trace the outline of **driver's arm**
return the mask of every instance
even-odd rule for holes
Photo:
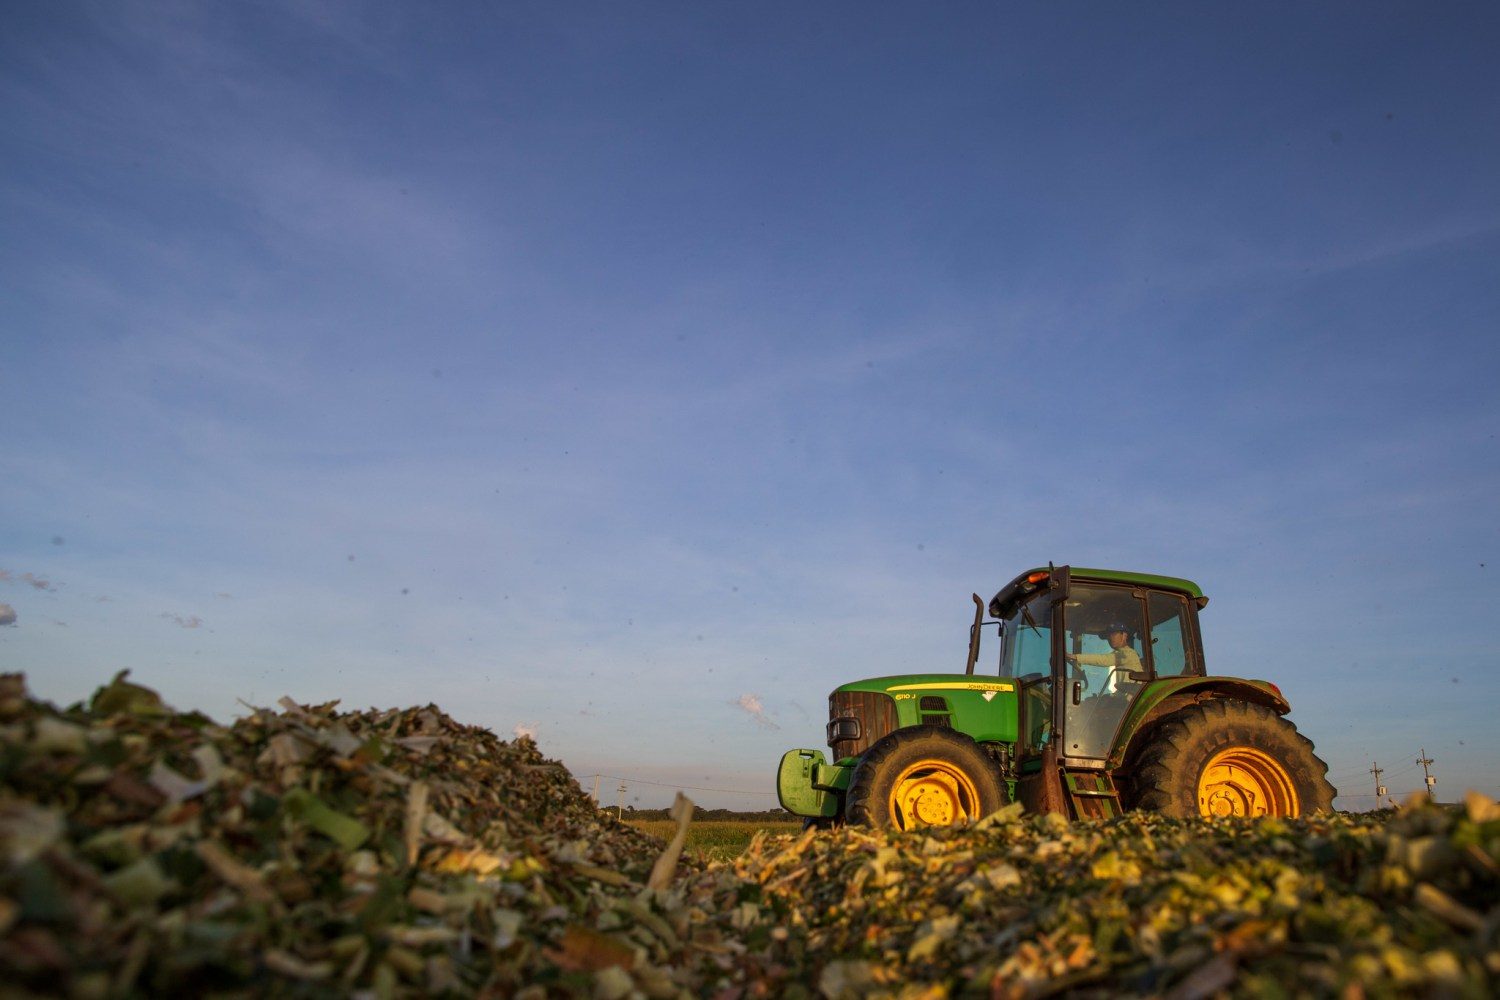
[[[1121,682],[1132,681],[1128,674],[1143,670],[1142,662],[1139,655],[1132,647],[1126,646],[1115,652],[1116,656],[1113,660],[1112,665]]]

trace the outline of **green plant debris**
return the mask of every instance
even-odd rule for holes
[[[1500,976],[1500,805],[1475,793],[1457,810],[1416,802],[1397,812],[1287,820],[1171,820],[1143,813],[1108,822],[1071,824],[1009,808],[972,826],[895,834],[857,829],[756,836],[732,863],[707,863],[617,821],[528,740],[503,741],[487,730],[458,724],[433,707],[356,713],[286,701],[225,726],[166,707],[154,693],[119,676],[85,704],[61,710],[29,698],[20,675],[0,676],[0,958],[7,995],[433,996],[626,998],[1163,996],[1494,996]]]

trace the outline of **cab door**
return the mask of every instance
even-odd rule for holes
[[[1057,724],[1054,708],[1055,609],[1060,590],[1048,590],[1035,595],[1003,622],[1004,650],[1000,669],[1001,676],[1014,680],[1018,696],[1018,758],[1023,762],[1037,759],[1043,750],[1052,746]]]
[[[1059,691],[1062,704],[1062,737],[1059,754],[1065,762],[1102,767],[1112,748],[1118,728],[1149,676],[1145,593],[1138,588],[1074,582],[1069,588],[1063,607]]]

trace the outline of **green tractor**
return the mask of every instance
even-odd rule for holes
[[[1336,791],[1326,778],[1327,766],[1285,717],[1291,707],[1275,683],[1213,675],[1205,667],[1197,614],[1208,602],[1197,585],[1185,579],[1116,571],[1050,566],[1022,573],[999,591],[986,607],[978,594],[965,671],[875,678],[843,684],[830,695],[827,734],[833,763],[818,749],[793,749],[784,754],[777,777],[781,806],[813,825],[852,823],[905,829],[975,820],[1015,800],[1032,810],[1080,818],[1112,817],[1129,808],[1176,816],[1297,816],[1331,808]],[[997,668],[978,669],[981,631],[997,625],[1001,641]]]

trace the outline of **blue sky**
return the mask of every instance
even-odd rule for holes
[[[1424,746],[1447,798],[1472,785],[1500,794],[1497,520],[1500,346],[1500,18],[1486,5],[847,5],[277,4],[14,4],[0,24],[0,568],[0,664],[57,702],[84,697],[118,669],[220,719],[280,697],[384,706],[429,703],[508,736],[520,725],[579,775],[629,775],[626,802],[660,806],[681,783],[704,805],[767,806],[780,752],[821,743],[827,691],[844,679],[961,666],[973,590],[987,597],[1019,570],[1049,561],[1188,576],[1214,598],[1203,620],[1211,668],[1277,680],[1353,808],[1369,807],[1374,760],[1396,793],[1418,788]]]

